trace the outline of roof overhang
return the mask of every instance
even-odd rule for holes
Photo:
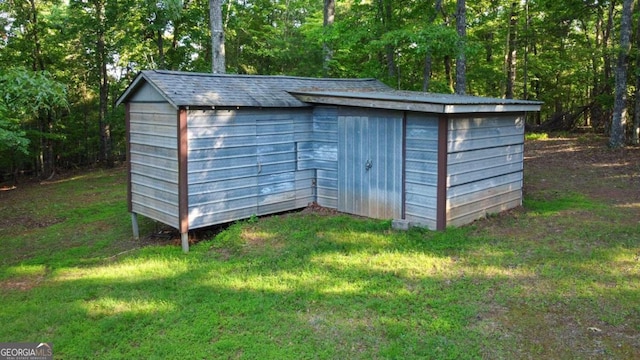
[[[302,101],[315,104],[361,107],[370,108],[434,113],[441,114],[486,113],[525,112],[535,112],[540,111],[543,102],[519,100],[490,98],[444,94],[438,94],[404,91],[376,91],[354,92],[318,91],[291,91],[290,93]]]

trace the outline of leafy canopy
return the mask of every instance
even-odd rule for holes
[[[33,72],[20,68],[14,68],[5,70],[0,70],[0,151],[11,150],[28,154],[29,140],[26,136],[26,132],[22,129],[21,125],[46,112],[55,112],[58,108],[68,107],[66,86],[52,79],[48,72]]]

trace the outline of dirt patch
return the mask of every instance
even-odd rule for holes
[[[626,204],[640,206],[640,147],[629,147],[621,149],[608,149],[607,144],[607,138],[593,135],[587,136],[561,137],[550,138],[546,140],[527,141],[525,145],[525,194],[543,190],[553,189],[559,191],[578,191],[594,199],[614,204]]]
[[[64,221],[64,218],[47,217],[41,218],[34,218],[30,216],[20,215],[18,216],[12,216],[0,218],[0,229],[7,228],[13,226],[17,226],[22,227],[26,229],[41,228],[45,228]]]
[[[311,214],[322,215],[331,216],[336,215],[341,213],[335,209],[324,207],[320,205],[315,202],[313,202],[308,206],[301,211],[301,213],[306,214]]]
[[[25,291],[31,290],[31,289],[36,287],[44,280],[45,276],[44,275],[40,276],[33,276],[8,279],[9,280],[0,281],[0,289],[8,291],[10,290]]]

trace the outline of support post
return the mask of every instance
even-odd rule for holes
[[[182,249],[184,253],[188,253],[189,251],[189,244],[188,231],[186,232],[181,233],[181,239]]]
[[[139,228],[138,224],[137,213],[132,212],[131,215],[132,224],[133,236],[134,240],[138,240],[139,238]]]

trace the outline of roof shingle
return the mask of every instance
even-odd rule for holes
[[[232,106],[255,107],[304,107],[309,105],[299,100],[288,92],[293,91],[333,90],[340,91],[383,91],[391,89],[376,79],[330,79],[281,76],[237,75],[225,74],[212,74],[153,70],[141,71],[118,100],[117,105],[125,102],[145,81],[155,88],[163,97],[175,107],[186,106]]]

